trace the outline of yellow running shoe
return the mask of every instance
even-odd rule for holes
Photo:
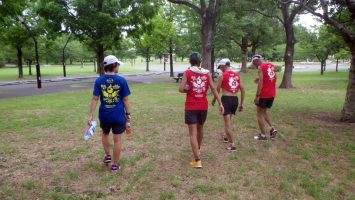
[[[202,168],[202,164],[201,160],[197,161],[190,162],[190,165],[195,168]]]

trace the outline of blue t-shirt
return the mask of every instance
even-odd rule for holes
[[[94,87],[93,96],[99,96],[101,102],[99,112],[99,121],[107,123],[112,123],[125,124],[125,111],[124,104],[122,99],[130,95],[130,91],[127,82],[124,78],[117,75],[104,75],[96,79]]]

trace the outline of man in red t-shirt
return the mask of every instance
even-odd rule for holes
[[[231,151],[236,151],[236,147],[234,141],[232,129],[233,125],[232,124],[232,116],[235,115],[236,111],[238,107],[238,98],[237,94],[240,89],[241,91],[241,103],[239,107],[239,111],[243,110],[245,90],[242,84],[238,73],[231,70],[230,67],[230,59],[222,59],[218,64],[218,68],[223,72],[221,76],[218,81],[217,88],[219,94],[222,87],[222,94],[221,101],[223,105],[225,111],[223,115],[225,127],[225,133],[223,137],[224,142],[229,142],[227,149]],[[212,104],[214,106],[216,99],[213,99]]]
[[[190,138],[190,142],[195,159],[196,160],[190,163],[192,167],[197,168],[202,168],[202,164],[200,154],[200,148],[202,143],[203,135],[203,126],[205,121],[207,117],[208,103],[207,98],[207,92],[210,87],[213,94],[216,98],[219,98],[218,94],[215,88],[209,71],[200,67],[201,58],[199,53],[195,52],[190,55],[190,61],[191,67],[187,70],[185,72],[179,87],[179,92],[186,93],[185,110],[185,122],[188,126]],[[218,99],[221,114],[223,115],[224,109],[220,100]]]
[[[276,75],[273,63],[265,62],[260,55],[254,55],[252,58],[252,62],[258,69],[258,78],[254,81],[258,85],[256,95],[254,101],[257,107],[257,117],[258,123],[260,130],[260,134],[257,136],[255,136],[255,139],[263,141],[267,139],[265,127],[265,120],[270,127],[270,138],[276,138],[277,130],[273,127],[271,118],[268,114],[266,110],[271,108],[273,104],[274,99],[276,95]]]

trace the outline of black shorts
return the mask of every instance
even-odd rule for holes
[[[205,123],[207,116],[207,110],[185,110],[185,124],[197,124],[203,125]]]
[[[260,107],[263,108],[271,108],[273,104],[274,98],[260,98],[259,100],[259,104],[256,105]]]
[[[126,125],[124,124],[112,123],[100,122],[100,126],[102,129],[104,134],[109,134],[112,128],[112,133],[115,134],[122,134],[126,129]]]
[[[221,99],[222,104],[224,108],[224,114],[223,114],[224,116],[229,115],[235,115],[236,111],[238,107],[238,97],[236,96],[222,96]]]

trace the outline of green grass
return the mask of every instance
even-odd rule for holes
[[[256,86],[253,82],[255,72],[240,75],[246,88],[245,111],[237,114],[234,120],[234,130],[237,140],[237,152],[231,154],[225,150],[226,145],[222,143],[220,134],[223,130],[222,118],[218,115],[217,108],[211,106],[205,128],[205,135],[201,152],[204,168],[200,170],[194,170],[189,166],[192,156],[187,130],[183,119],[184,95],[177,92],[177,85],[174,81],[154,84],[142,84],[132,85],[130,97],[133,135],[129,137],[123,136],[123,147],[121,157],[122,170],[116,174],[110,173],[110,168],[102,165],[103,150],[99,131],[91,138],[88,144],[84,143],[83,136],[92,91],[63,94],[57,94],[0,100],[0,170],[1,174],[0,191],[0,199],[192,199],[313,199],[326,200],[355,198],[355,150],[354,125],[338,122],[345,97],[345,89],[347,85],[347,72],[327,73],[323,76],[313,73],[295,73],[293,77],[294,88],[288,90],[278,89],[274,107],[269,111],[280,134],[276,140],[263,143],[254,142],[253,136],[258,132],[253,101]],[[278,82],[282,79],[279,73]]]
[[[66,68],[66,72],[68,77],[72,76],[85,75],[93,75],[97,74],[94,71],[93,65],[87,64],[85,64],[82,69],[80,65],[68,65]],[[41,65],[41,74],[42,78],[54,76],[63,76],[63,69],[61,65]],[[18,69],[13,67],[11,68],[0,68],[0,80],[17,80],[18,78]],[[24,79],[35,79],[36,77],[36,71],[35,66],[32,66],[32,75],[29,75],[29,71],[28,67],[24,67],[23,71],[24,77]],[[120,72],[145,72],[142,70],[136,69],[135,67],[127,66],[124,66],[120,67]]]

